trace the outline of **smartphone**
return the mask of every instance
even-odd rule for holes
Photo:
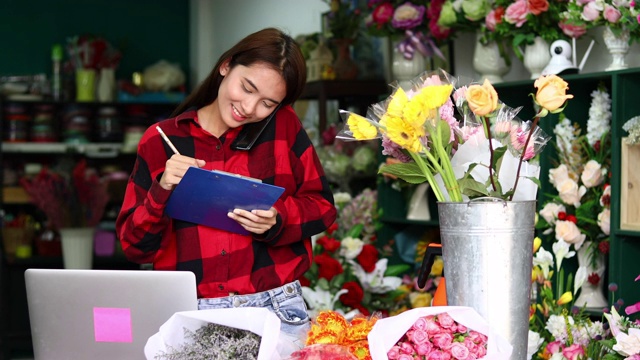
[[[245,125],[231,145],[231,149],[236,150],[250,150],[253,145],[257,140],[273,118],[274,118],[276,113],[280,109],[281,105],[278,105],[274,111],[266,118],[263,120],[258,122]]]

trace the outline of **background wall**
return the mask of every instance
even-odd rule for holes
[[[189,70],[189,2],[172,0],[137,0],[133,1],[117,0],[1,0],[0,5],[0,75],[20,75],[40,73],[51,74],[51,48],[54,43],[66,44],[67,38],[75,35],[90,34],[103,37],[124,54],[116,73],[118,77],[128,77],[131,72],[139,71],[161,59],[180,64],[186,74]]]

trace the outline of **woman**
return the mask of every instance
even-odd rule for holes
[[[153,263],[155,270],[181,270],[194,272],[196,276],[200,309],[246,306],[268,307],[281,318],[283,332],[298,338],[305,335],[309,325],[309,320],[298,280],[311,265],[311,236],[327,229],[335,221],[336,213],[333,198],[314,148],[291,106],[302,92],[306,78],[305,62],[298,46],[291,37],[273,27],[249,35],[222,55],[209,75],[200,85],[176,110],[172,118],[162,121],[147,129],[138,146],[138,156],[127,186],[122,208],[117,220],[117,232],[127,259],[140,263]],[[191,165],[212,171],[216,169],[260,179],[264,182],[285,188],[283,195],[269,210],[235,210],[227,214],[251,234],[241,235],[170,218],[163,212],[171,193]],[[242,151],[231,145],[242,131],[254,123],[259,124],[275,110],[275,115],[250,149]],[[179,152],[175,154],[156,129],[157,124]]]

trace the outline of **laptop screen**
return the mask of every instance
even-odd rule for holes
[[[145,359],[144,348],[147,341],[175,312],[197,310],[197,298],[195,274],[184,271],[113,270],[33,269],[28,269],[25,273],[27,296],[35,360],[78,359]]]

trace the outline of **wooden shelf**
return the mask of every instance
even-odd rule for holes
[[[307,83],[300,97],[301,100],[306,100],[317,99],[319,103],[319,119],[318,130],[320,134],[327,128],[327,114],[326,105],[327,101],[334,99],[339,101],[339,108],[344,109],[353,105],[358,106],[360,115],[365,115],[368,106],[380,100],[380,97],[390,94],[390,89],[384,80],[318,80]]]

